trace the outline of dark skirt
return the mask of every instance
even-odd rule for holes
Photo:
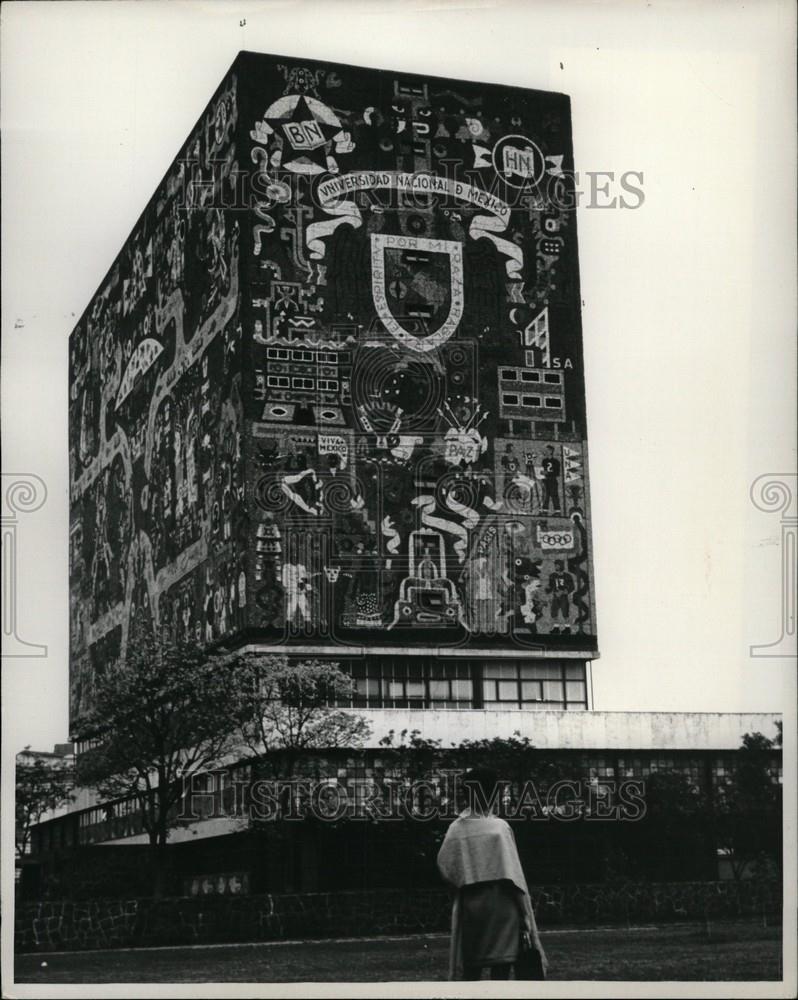
[[[514,963],[518,952],[521,924],[521,893],[508,879],[470,884],[461,888],[462,951],[465,965],[471,966],[483,966]]]

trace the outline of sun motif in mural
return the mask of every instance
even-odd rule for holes
[[[352,395],[361,428],[370,432],[394,434],[400,426],[403,432],[417,431],[433,427],[437,418],[435,409],[443,403],[444,371],[436,359],[407,353],[395,346],[375,342],[363,345],[357,352],[352,381]]]

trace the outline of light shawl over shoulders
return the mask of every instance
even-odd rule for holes
[[[528,895],[528,888],[518,854],[513,833],[507,822],[497,816],[484,816],[464,811],[449,827],[438,855],[437,864],[445,880],[457,888],[479,882],[507,879],[513,882],[520,891]]]
[[[527,885],[511,828],[504,820],[495,816],[486,816],[466,810],[450,825],[439,852],[437,862],[443,878],[458,890],[453,907],[449,979],[458,979],[462,977],[463,959],[462,950],[462,887],[474,884],[508,879],[521,892],[520,900],[526,926],[536,934],[536,927]]]

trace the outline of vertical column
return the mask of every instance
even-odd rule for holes
[[[18,538],[19,514],[32,512],[41,508],[47,497],[46,486],[40,477],[29,473],[22,474],[2,473],[2,511],[0,519],[2,539],[2,657],[44,657],[47,653],[47,646],[28,642],[18,635],[18,603],[19,593],[18,558],[19,553]]]
[[[779,637],[771,643],[751,645],[750,652],[751,657],[796,657],[796,598],[798,591],[796,580],[798,571],[798,477],[795,473],[767,474],[758,477],[751,486],[750,495],[755,507],[765,512],[781,512],[781,536],[780,543],[781,565],[781,620]]]

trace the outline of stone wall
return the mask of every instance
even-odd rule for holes
[[[577,924],[602,925],[606,924],[757,917],[780,918],[782,905],[781,884],[775,881],[744,880],[738,883],[733,881],[699,882],[570,884],[531,888],[531,894],[540,925]]]
[[[15,945],[17,951],[37,951],[232,942],[445,931],[449,925],[449,896],[443,889],[400,890],[221,897],[75,901],[48,901],[16,904]],[[532,896],[541,927],[569,924],[603,925],[616,923],[758,917],[781,919],[781,885],[776,882],[747,881],[741,882],[595,884],[533,887]]]

